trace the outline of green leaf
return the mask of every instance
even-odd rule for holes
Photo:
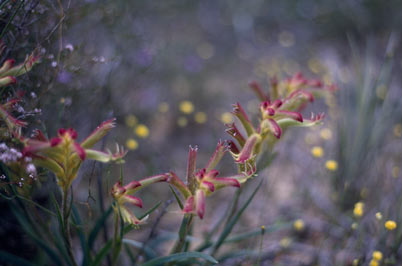
[[[3,251],[0,250],[0,262],[5,263],[8,265],[12,265],[27,266],[35,266],[35,264],[31,263],[31,262],[19,257],[7,252]]]
[[[238,220],[242,214],[246,209],[262,185],[263,179],[262,179],[256,188],[245,203],[243,205],[237,213],[228,223],[225,227],[215,244],[214,247],[214,251],[215,251],[221,246],[236,224]]]
[[[148,258],[153,258],[157,257],[157,253],[151,248],[148,246],[144,246],[144,244],[140,242],[133,240],[127,239],[123,239],[122,243],[127,244],[134,247],[138,249],[143,249],[145,253]]]
[[[169,187],[174,195],[176,199],[177,203],[178,202],[180,209],[183,209],[183,205],[180,199],[174,189],[169,185]]]
[[[230,251],[222,255],[219,259],[219,260],[221,263],[226,260],[245,256],[253,258],[258,256],[261,254],[257,251],[253,250],[238,250],[236,251]]]
[[[149,241],[149,246],[154,246],[159,245],[164,242],[178,239],[178,235],[177,232],[167,232],[165,233],[160,235]],[[201,240],[201,239],[196,237],[187,235],[186,237],[186,241],[191,242],[197,242]]]
[[[258,236],[261,236],[261,228],[250,231],[234,235],[233,236],[226,239],[223,243],[224,244],[232,243],[236,243],[246,239]],[[285,223],[280,223],[265,227],[265,233],[270,232],[272,232],[283,229],[287,229],[291,227],[292,223],[287,222]],[[196,249],[196,251],[200,252],[212,246],[213,244],[212,242],[208,242]]]
[[[155,258],[141,265],[144,266],[151,266],[164,265],[167,263],[186,260],[191,259],[198,259],[198,258],[206,260],[206,261],[211,263],[216,264],[219,262],[212,257],[212,256],[199,252],[181,252],[183,253],[178,253],[167,256]]]
[[[162,201],[160,201],[151,208],[148,210],[143,214],[137,217],[140,221],[142,219],[153,212],[160,206],[161,202]],[[138,228],[138,226],[130,224],[130,225],[125,226],[123,231],[123,235],[127,234],[127,233],[136,228]]]
[[[95,257],[93,262],[89,265],[91,266],[95,266],[100,265],[103,260],[109,252],[112,247],[113,243],[112,239],[111,241],[110,239],[99,252]]]
[[[224,242],[225,244],[228,243],[234,243],[253,237],[257,236],[261,236],[261,228],[255,230],[244,233],[238,234],[226,239]],[[279,224],[275,224],[271,226],[266,226],[265,229],[265,233],[273,232],[282,229],[287,229],[291,227],[292,223],[281,223]]]
[[[83,256],[84,254],[82,265],[88,265],[89,263],[89,250],[85,236],[85,235],[82,229],[81,230],[82,222],[79,213],[74,204],[72,207],[73,216],[72,217],[74,222],[77,226],[76,229],[78,233],[80,240],[81,248],[83,252]]]
[[[60,207],[53,193],[51,193],[50,196],[52,202],[55,207],[58,220],[60,228],[63,230],[64,230],[64,224],[63,219],[61,213]],[[64,232],[63,233],[64,235]]]
[[[101,229],[105,223],[109,216],[112,212],[112,206],[110,206],[97,221],[94,227],[91,231],[88,238],[88,246],[89,250],[91,250],[98,234]]]
[[[56,217],[56,214],[51,211],[48,209],[33,201],[20,195],[17,195],[15,196],[26,201],[30,203],[47,213],[55,217]]]
[[[161,202],[160,200],[157,204],[156,204],[142,215],[141,215],[137,218],[140,220],[142,219],[153,212],[154,211],[160,206]]]

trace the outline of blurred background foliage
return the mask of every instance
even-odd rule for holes
[[[302,218],[304,229],[300,232],[296,230],[281,231],[264,240],[262,257],[264,262],[280,265],[320,265],[351,264],[356,257],[368,263],[373,249],[381,249],[390,262],[397,262],[401,255],[400,245],[401,229],[391,236],[385,237],[383,223],[375,218],[374,213],[381,212],[384,218],[402,222],[400,175],[402,124],[400,76],[402,65],[400,33],[402,2],[397,0],[337,1],[322,0],[278,1],[251,0],[247,1],[75,1],[13,1],[1,0],[0,37],[7,46],[0,59],[13,58],[21,60],[35,49],[41,54],[41,63],[25,77],[19,79],[14,89],[26,91],[25,109],[41,109],[41,114],[29,117],[32,128],[43,128],[52,136],[59,127],[75,127],[81,137],[87,135],[100,121],[117,116],[118,127],[102,145],[113,147],[115,141],[129,149],[124,170],[126,181],[170,170],[184,175],[188,145],[199,145],[200,165],[214,149],[218,139],[226,139],[224,123],[231,122],[231,104],[238,101],[251,113],[258,113],[258,103],[247,87],[248,81],[257,80],[267,89],[272,77],[285,78],[301,70],[306,76],[320,78],[327,84],[335,82],[340,89],[334,98],[318,101],[307,112],[325,111],[327,117],[322,127],[305,130],[293,130],[277,148],[278,156],[267,171],[259,174],[265,178],[264,186],[237,226],[235,232],[246,232],[261,227]],[[118,168],[85,163],[83,170],[73,185],[79,190],[75,197],[81,212],[97,218],[110,200],[110,187],[118,178]],[[196,236],[213,227],[234,191],[229,190],[208,200],[216,204],[197,229]],[[178,227],[177,206],[171,204],[152,238],[175,231]],[[11,239],[0,248],[16,253],[17,238],[9,219],[2,214],[2,239]],[[154,203],[172,198],[168,191],[157,187],[140,194],[149,209]],[[132,234],[139,241],[147,238],[156,218],[151,216],[149,223]],[[48,202],[46,191],[55,181],[51,178],[36,191],[38,198]],[[358,201],[365,201],[364,216],[357,218],[352,211]],[[252,257],[244,254],[227,260],[228,265],[245,262]],[[226,175],[236,170],[229,163],[228,169],[220,169]],[[250,245],[247,241],[236,243],[239,250]],[[27,243],[27,257],[33,256],[28,251],[35,248]],[[166,250],[168,245],[159,245],[157,249]],[[338,165],[328,165],[328,160],[334,160]]]

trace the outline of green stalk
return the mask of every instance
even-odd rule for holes
[[[66,186],[63,190],[62,200],[63,226],[63,234],[68,254],[71,260],[73,266],[77,266],[77,264],[74,257],[72,249],[71,239],[69,223],[69,219],[70,209],[67,203],[68,193],[68,186]]]
[[[178,235],[179,237],[174,247],[171,252],[171,254],[173,254],[181,252],[186,242],[186,238],[189,232],[190,226],[193,218],[193,214],[185,214],[183,217],[181,225],[179,231]]]
[[[113,246],[112,251],[113,249],[112,256],[112,265],[116,265],[118,257],[120,253],[121,247],[121,240],[119,232],[119,216],[115,211],[114,218],[114,231],[113,242]]]

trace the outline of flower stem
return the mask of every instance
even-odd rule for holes
[[[63,234],[68,254],[71,260],[73,266],[77,266],[77,264],[74,257],[72,249],[71,239],[69,223],[70,207],[72,206],[68,206],[67,202],[68,194],[68,187],[64,189],[63,190],[62,208],[63,216]]]
[[[173,254],[181,252],[186,242],[186,238],[189,232],[190,226],[193,218],[193,214],[185,214],[183,217],[181,225],[179,230],[178,237],[179,237],[174,247],[171,252],[171,254]]]
[[[117,265],[117,261],[121,248],[121,241],[119,233],[119,216],[116,212],[114,215],[114,230],[112,254],[112,265]]]

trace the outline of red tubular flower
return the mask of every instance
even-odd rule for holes
[[[252,135],[255,131],[255,130],[250,120],[244,110],[240,104],[241,103],[235,103],[237,104],[233,105],[233,109],[232,113],[237,117],[242,124],[247,133],[248,136]]]
[[[141,199],[137,197],[130,195],[145,187],[158,182],[166,182],[171,174],[163,174],[159,175],[153,176],[137,181],[133,181],[124,186],[121,185],[119,180],[113,187],[111,193],[116,203],[113,205],[114,211],[122,217],[124,222],[136,225],[143,224],[149,218],[147,216],[140,220],[127,208],[126,203],[142,208],[143,207],[143,203]]]
[[[249,87],[254,91],[258,98],[262,101],[267,101],[269,100],[269,96],[263,92],[263,91],[261,87],[256,81],[253,81],[249,83]]]
[[[233,137],[235,139],[236,139],[240,146],[243,147],[246,141],[242,134],[241,133],[238,128],[237,128],[235,123],[230,123],[232,124],[226,124],[227,130],[226,128],[226,133],[227,133]]]
[[[180,193],[184,197],[185,201],[183,208],[183,213],[194,213],[202,219],[205,213],[205,197],[216,191],[226,186],[240,187],[240,182],[244,182],[245,178],[245,175],[241,174],[229,177],[217,177],[220,173],[214,169],[228,149],[228,145],[226,143],[219,141],[214,153],[209,160],[205,168],[196,171],[196,154],[197,150],[191,147],[190,147],[187,166],[187,185],[179,179],[175,173],[171,172],[169,176],[168,182],[177,188]]]

